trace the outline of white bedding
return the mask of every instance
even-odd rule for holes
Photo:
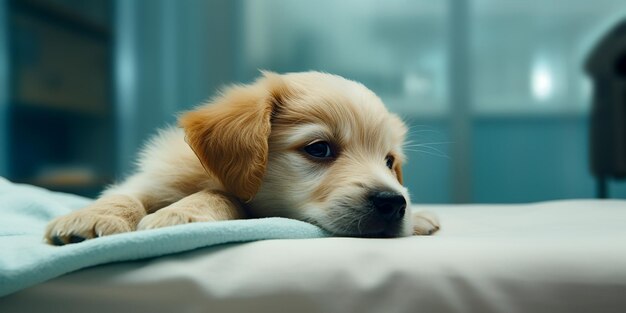
[[[442,230],[434,236],[391,239],[330,238],[301,240],[271,240],[209,248],[155,259],[98,266],[61,277],[0,299],[0,312],[29,312],[52,311],[75,312],[420,312],[626,312],[626,201],[573,200],[523,205],[480,205],[418,206],[437,213],[442,221]]]

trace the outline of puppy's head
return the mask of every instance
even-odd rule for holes
[[[210,104],[181,116],[180,123],[185,129],[188,142],[206,169],[220,180],[226,190],[248,203],[249,210],[256,216],[283,216],[312,222],[336,235],[378,237],[390,237],[410,235],[409,196],[402,184],[401,164],[404,158],[402,147],[406,129],[398,117],[388,112],[378,97],[362,85],[334,75],[314,72],[279,75],[268,73],[251,85],[231,88]]]

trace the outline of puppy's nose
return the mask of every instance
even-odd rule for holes
[[[405,213],[406,209],[406,199],[400,194],[395,192],[383,191],[378,191],[380,192],[375,192],[370,195],[369,199],[372,204],[381,217],[387,221],[393,222],[402,219]]]

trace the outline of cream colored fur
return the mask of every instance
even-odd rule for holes
[[[164,129],[148,143],[140,155],[138,171],[122,183],[110,187],[92,205],[52,221],[46,231],[46,239],[51,243],[64,244],[117,233],[202,221],[214,221],[253,217],[282,216],[311,222],[337,235],[356,236],[379,236],[386,232],[382,224],[374,215],[367,201],[367,194],[373,190],[388,190],[402,195],[410,208],[408,191],[402,185],[401,164],[405,158],[402,149],[406,128],[398,117],[388,112],[379,98],[361,84],[333,75],[315,72],[282,74],[266,73],[252,85],[232,87],[210,102],[182,115],[179,121],[182,127]],[[440,227],[435,215],[424,213],[406,213],[395,229],[384,236],[430,235]],[[319,140],[331,142],[338,155],[331,160],[322,162],[307,155],[303,150],[306,145]],[[386,157],[394,160],[392,169],[386,166]]]

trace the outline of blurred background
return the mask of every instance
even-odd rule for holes
[[[331,72],[362,82],[379,95],[391,110],[404,117],[411,129],[405,180],[415,203],[509,203],[571,198],[593,198],[598,192],[590,164],[590,124],[595,84],[585,70],[587,58],[602,38],[626,17],[626,3],[622,0],[557,0],[549,1],[457,0],[343,0],[263,0],[116,0],[0,0],[0,175],[11,180],[94,197],[104,186],[131,173],[136,152],[156,129],[175,122],[175,113],[195,106],[227,83],[252,81],[262,68],[279,72],[314,70]],[[626,183],[609,178],[607,188],[612,197],[626,198]]]

